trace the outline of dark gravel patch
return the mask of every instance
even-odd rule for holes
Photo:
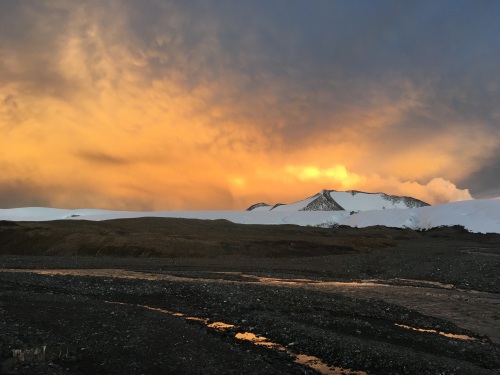
[[[254,332],[298,353],[314,355],[330,365],[365,371],[371,374],[433,374],[437,373],[478,374],[494,373],[500,366],[500,347],[484,337],[463,329],[449,322],[381,301],[357,299],[320,291],[304,291],[300,289],[220,280],[156,281],[102,277],[37,275],[29,273],[0,273],[3,329],[1,349],[4,372],[9,373],[128,373],[262,373],[300,373],[313,371],[295,364],[289,355],[236,340],[235,332]],[[12,360],[11,349],[32,349],[43,345],[52,347],[67,345],[72,353],[47,363],[38,361],[20,363]],[[202,323],[147,309],[140,306],[160,308],[194,317],[234,324],[234,329],[222,332],[209,329]],[[395,323],[416,327],[469,335],[476,339],[468,341],[447,338],[437,334],[416,332],[395,326]]]
[[[314,374],[315,370],[294,362],[294,357],[282,351],[258,346],[235,338],[236,333],[249,332],[262,336],[292,352],[315,356],[329,365],[375,374],[493,374],[500,372],[498,293],[500,289],[500,236],[471,234],[458,228],[441,228],[425,232],[381,228],[303,228],[292,226],[239,226],[223,221],[214,222],[146,219],[137,221],[24,223],[0,222],[0,269],[110,269],[105,276],[55,276],[0,271],[0,369],[2,374],[231,374]],[[350,282],[368,279],[390,285],[382,289],[317,288],[315,282]],[[203,322],[189,320],[145,307],[164,309],[207,320],[232,324],[233,328],[221,331],[209,328]],[[113,269],[158,275],[163,280],[123,279]],[[437,332],[471,336],[474,340],[463,340],[446,337]],[[260,278],[282,279],[296,284],[263,283]],[[431,331],[427,332],[405,329],[400,325]],[[41,359],[40,351],[44,346],[47,354]]]

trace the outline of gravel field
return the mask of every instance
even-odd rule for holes
[[[391,241],[390,246],[376,246],[368,250],[332,251],[331,255],[306,256],[295,253],[289,256],[262,253],[262,247],[258,256],[234,253],[209,257],[168,257],[38,256],[23,249],[23,255],[3,253],[0,257],[0,367],[3,374],[347,374],[500,374],[500,298],[499,293],[500,235],[470,235],[457,228],[445,228],[424,233],[382,228],[359,230],[330,229],[332,237],[373,238]],[[301,232],[302,240],[312,242],[305,232]]]

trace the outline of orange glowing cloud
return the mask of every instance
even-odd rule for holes
[[[54,9],[66,11],[63,23],[47,22],[46,15],[28,14],[34,33],[54,36],[49,51],[37,54],[34,59],[50,67],[50,78],[45,77],[29,58],[30,42],[23,46],[7,46],[0,49],[4,73],[0,73],[0,120],[0,196],[2,205],[29,205],[38,203],[61,207],[96,207],[112,209],[162,210],[203,209],[242,209],[258,201],[287,202],[304,198],[322,189],[380,191],[411,196],[435,203],[472,198],[467,190],[456,187],[449,179],[461,179],[473,170],[477,159],[494,151],[498,144],[483,132],[450,133],[449,128],[408,140],[402,127],[409,113],[422,107],[427,90],[401,78],[363,88],[362,104],[322,88],[300,91],[299,82],[268,73],[251,73],[235,69],[231,61],[227,62],[217,32],[219,26],[206,21],[199,24],[201,42],[191,46],[175,28],[190,23],[179,14],[165,12],[165,28],[155,25],[148,40],[139,37],[129,28],[130,10],[119,2],[112,1],[102,8],[95,3],[54,2]],[[242,49],[237,59],[248,63],[257,57],[255,51]],[[26,193],[25,198],[15,196],[15,190]],[[210,62],[219,58],[221,67]]]

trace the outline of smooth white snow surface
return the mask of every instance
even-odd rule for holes
[[[397,227],[401,228],[405,227],[413,229],[428,229],[441,226],[447,226],[460,225],[472,232],[489,233],[500,233],[500,202],[493,200],[470,200],[439,205],[400,210],[377,210],[360,212],[340,221],[341,224],[357,227],[364,227],[376,225],[382,225],[390,227]]]
[[[331,191],[330,196],[342,207],[348,211],[361,211],[387,209],[407,209],[407,206],[403,200],[393,202],[385,198],[380,194],[356,193],[336,191]]]
[[[328,226],[336,224],[360,227],[379,225],[393,227],[417,229],[428,229],[441,226],[461,225],[472,232],[491,233],[500,233],[500,200],[472,200],[439,205],[407,209],[362,211],[356,214],[350,215],[349,211],[256,211],[172,211],[150,212],[115,211],[84,209],[71,210],[48,208],[26,208],[0,209],[0,220],[21,221],[43,221],[67,219],[76,220],[90,220],[97,221],[114,219],[148,217],[192,218],[201,219],[225,219],[235,223],[250,224],[287,224]]]
[[[208,219],[212,220],[221,219],[225,219],[235,223],[250,224],[285,224],[308,225],[316,225],[324,223],[335,223],[349,215],[346,211],[300,212],[271,212],[267,211],[263,212],[245,211],[163,211],[147,212],[125,211],[115,211],[84,209],[68,210],[62,209],[33,207],[35,208],[28,208],[0,209],[0,220],[21,221],[45,221],[69,219],[72,220],[85,220],[98,221],[116,219],[151,217],[185,218],[192,219]]]

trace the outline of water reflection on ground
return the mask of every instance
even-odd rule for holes
[[[457,334],[442,332],[444,331],[438,331],[433,329],[429,329],[417,328],[406,325],[400,324],[395,323],[394,325],[398,327],[420,332],[435,333],[450,338],[464,340],[476,340],[476,338],[466,335]]]
[[[273,342],[267,338],[250,332],[239,332],[235,334],[235,338],[240,340],[247,341],[255,345],[265,347],[271,350],[281,351],[286,353],[292,357],[296,363],[309,367],[324,375],[368,375],[363,371],[354,371],[349,369],[328,365],[316,357],[304,354],[298,354],[293,352],[281,345]],[[158,308],[145,305],[133,305],[121,302],[106,301],[110,303],[122,305],[134,306],[171,315],[177,317],[181,317],[188,321],[198,322],[209,328],[220,331],[230,330],[228,329],[236,330],[239,328],[235,325],[221,322],[209,322],[209,318],[204,318],[189,316],[178,312],[174,312],[166,309]]]
[[[239,332],[235,334],[235,338],[240,340],[247,341],[255,345],[262,346],[272,350],[283,351],[292,357],[296,363],[306,366],[322,374],[329,375],[338,375],[342,374],[351,375],[368,375],[363,371],[354,371],[350,369],[332,366],[325,363],[316,357],[305,354],[293,352],[281,345],[273,342],[267,338],[250,332]],[[192,280],[191,278],[187,278],[165,274],[159,274],[139,272],[117,269],[56,269],[52,270],[16,269],[1,269],[0,272],[11,272],[34,273],[44,275],[63,275],[126,278],[150,280]],[[182,313],[161,308],[144,305],[134,305],[134,306],[158,312],[200,323],[204,325],[208,328],[221,331],[226,330],[238,330],[237,326],[223,322],[212,322],[207,318],[189,316]],[[290,282],[301,283],[310,281],[305,279],[296,279]],[[109,303],[124,305],[131,305],[123,302],[107,301]],[[273,282],[279,282],[279,279],[272,279]],[[214,281],[212,278],[206,281]],[[268,281],[263,278],[262,282]]]
[[[0,269],[0,272],[27,272],[48,275],[69,275],[171,281],[216,283],[258,283],[267,285],[293,287],[333,292],[352,297],[368,299],[379,299],[418,311],[422,313],[450,321],[463,328],[489,336],[494,342],[500,342],[500,330],[497,324],[498,309],[500,304],[500,295],[493,293],[458,289],[454,285],[442,283],[436,281],[405,279],[390,279],[384,280],[370,279],[347,282],[304,278],[274,277],[270,275],[255,274],[240,272],[198,272],[194,271],[169,273],[164,271],[156,273],[152,272],[142,272],[118,269]],[[461,338],[453,337],[448,334],[447,338]],[[446,336],[439,332],[431,332],[438,334]]]
[[[322,374],[335,375],[366,375],[367,373],[363,371],[352,371],[354,370],[329,365],[320,360],[318,357],[302,354],[297,354],[282,346],[269,340],[263,336],[258,336],[250,332],[244,332],[235,334],[236,338],[241,340],[248,341],[256,345],[263,346],[271,349],[285,352],[295,358],[296,363],[307,366]]]

